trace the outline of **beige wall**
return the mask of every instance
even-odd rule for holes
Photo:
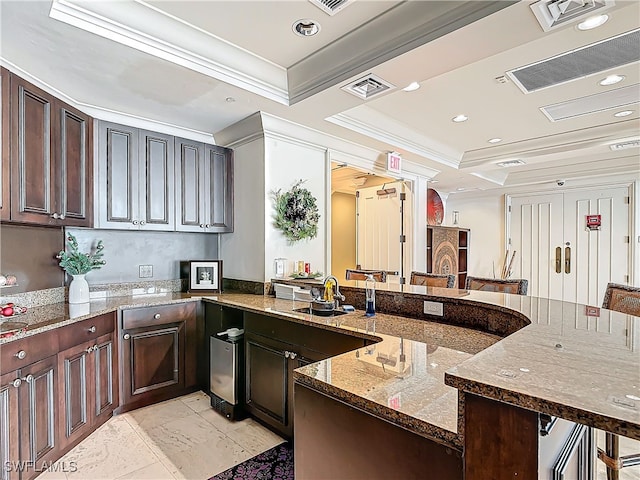
[[[331,273],[337,277],[339,281],[344,280],[345,270],[348,268],[355,268],[356,262],[356,199],[355,195],[334,192],[331,197]]]

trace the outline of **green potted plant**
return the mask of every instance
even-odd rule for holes
[[[107,263],[102,259],[104,246],[102,240],[98,241],[94,252],[83,253],[78,250],[78,243],[74,235],[69,233],[67,236],[67,250],[62,250],[57,254],[56,258],[60,259],[59,265],[64,269],[66,273],[72,276],[72,280],[69,286],[69,304],[89,302],[89,286],[84,276],[92,270],[100,268]]]

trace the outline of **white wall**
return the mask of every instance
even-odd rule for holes
[[[311,263],[311,270],[327,273],[325,263],[327,214],[325,200],[327,162],[326,157],[326,149],[280,136],[265,135],[265,181],[264,202],[265,230],[264,263],[265,281],[270,280],[275,274],[273,264],[275,258],[287,258],[286,274],[293,272],[293,262],[300,260]],[[278,190],[287,191],[300,179],[305,180],[303,187],[309,190],[316,199],[320,215],[317,238],[290,243],[273,224],[274,210],[273,192]]]
[[[504,195],[498,192],[479,195],[465,194],[452,194],[446,199],[444,225],[452,227],[452,212],[455,210],[459,211],[459,228],[470,228],[470,245],[468,255],[468,275],[493,278],[495,267],[496,276],[499,276],[505,252],[505,230]]]
[[[265,164],[264,141],[263,137],[259,136],[245,143],[231,146],[234,150],[234,233],[220,234],[220,254],[223,261],[223,275],[227,278],[261,282],[265,281],[265,216],[264,203],[265,181]]]

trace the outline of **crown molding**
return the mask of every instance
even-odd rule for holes
[[[132,2],[82,2],[82,6],[76,4],[71,0],[53,0],[50,12],[50,17],[76,27],[220,80],[285,105],[289,104],[286,69],[248,51],[240,48],[195,26],[183,21],[139,0]]]
[[[364,106],[350,109],[349,113],[339,113],[330,117],[326,118],[327,121],[398,148],[421,156],[452,168],[458,168],[459,162],[451,153],[446,153],[427,146],[429,143],[433,144],[437,142],[421,135],[406,126],[395,121],[374,109]]]
[[[96,119],[122,124],[134,127],[153,131],[211,144],[216,144],[214,136],[210,133],[160,121],[109,109],[99,106],[79,101],[22,69],[8,60],[0,57],[0,64],[10,71],[56,97]]]

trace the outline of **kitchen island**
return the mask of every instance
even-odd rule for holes
[[[469,442],[472,437],[486,449],[488,445],[479,432],[468,432],[468,403],[480,398],[499,408],[492,413],[498,415],[503,407],[514,408],[525,416],[528,427],[533,427],[537,439],[540,413],[640,440],[640,372],[638,354],[640,318],[552,300],[495,293],[402,286],[385,286],[387,292],[378,291],[379,306],[388,313],[378,313],[372,318],[364,317],[362,310],[335,317],[320,317],[293,311],[306,304],[267,296],[229,293],[200,297],[177,293],[136,297],[115,297],[90,304],[87,311],[74,316],[68,305],[57,304],[34,308],[21,318],[29,325],[18,334],[0,340],[0,349],[10,348],[13,341],[109,312],[141,306],[202,301],[359,337],[367,342],[367,346],[297,369],[294,373],[296,385],[296,468],[304,479],[304,458],[298,458],[298,450],[322,452],[322,445],[307,444],[297,415],[305,410],[297,402],[310,392],[338,403],[410,435],[410,445],[416,445],[416,439],[425,439],[429,456],[452,463],[450,468],[460,473],[449,478],[462,478],[462,469],[471,451]],[[424,300],[442,303],[444,316],[438,318],[420,311]],[[361,285],[355,282],[343,289],[348,301],[360,307]],[[392,446],[371,438],[360,438],[375,453],[375,444],[391,451]],[[326,420],[322,412],[315,410],[314,418]],[[523,433],[516,430],[512,437],[517,438]],[[354,445],[363,455],[362,444]],[[344,450],[342,457],[349,459],[349,452]]]

